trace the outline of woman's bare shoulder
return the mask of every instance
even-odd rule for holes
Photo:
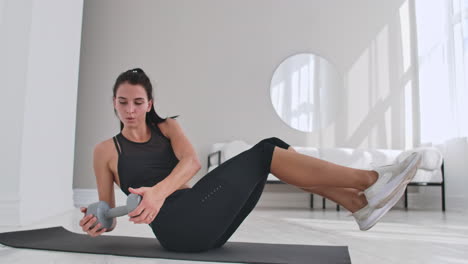
[[[116,147],[114,143],[112,138],[110,138],[96,144],[95,148],[95,152],[97,156],[98,154],[100,159],[104,159],[108,162],[112,157],[113,154],[116,153]]]

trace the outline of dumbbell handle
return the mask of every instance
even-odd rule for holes
[[[101,201],[89,205],[87,210],[86,215],[92,214],[92,215],[96,216],[98,221],[94,224],[96,225],[98,222],[102,224],[102,227],[106,228],[110,228],[112,224],[114,218],[119,216],[123,216],[131,212],[136,209],[142,200],[142,196],[131,193],[127,198],[127,203],[125,206],[121,206],[114,208],[110,208],[106,201]]]
[[[110,218],[112,218],[126,215],[136,209],[141,201],[142,197],[142,196],[135,194],[130,194],[127,198],[127,202],[125,206],[121,206],[109,209],[105,214],[105,217]]]
[[[131,210],[129,212],[127,206],[120,206],[111,209],[107,211],[106,216],[108,218],[112,218],[116,217],[123,216],[129,213],[134,210]]]

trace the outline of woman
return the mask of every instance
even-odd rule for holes
[[[191,188],[186,184],[201,168],[196,152],[174,117],[162,119],[156,113],[153,105],[152,86],[148,77],[140,68],[126,71],[119,75],[113,89],[114,110],[121,122],[121,132],[114,137],[96,145],[94,152],[94,166],[100,200],[108,202],[111,207],[115,207],[113,185],[114,181],[125,194],[135,193],[143,196],[142,201],[136,209],[128,214],[134,223],[149,225],[162,246],[168,250],[184,252],[198,252],[223,246],[256,205],[261,195],[269,172],[284,182],[298,187],[308,192],[316,193],[336,202],[350,211],[355,218],[361,230],[369,229],[395,204],[402,195],[406,186],[415,174],[421,160],[420,154],[414,153],[400,163],[376,168],[372,170],[363,170],[345,167],[298,153],[288,144],[275,137],[263,139],[251,148],[226,161],[208,173]],[[94,224],[97,219],[86,216],[81,219],[80,224],[85,232],[94,237],[115,229],[116,219],[109,230]],[[81,208],[82,213],[86,213],[86,208]]]

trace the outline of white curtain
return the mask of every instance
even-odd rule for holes
[[[449,139],[468,136],[468,0],[415,0],[415,5],[417,40],[418,56],[421,126],[421,144],[439,144]]]

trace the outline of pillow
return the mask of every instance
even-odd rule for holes
[[[245,142],[241,140],[235,140],[225,144],[224,145],[221,149],[221,162],[224,162],[237,155],[244,151],[249,149],[251,146]]]
[[[429,171],[434,170],[440,169],[443,159],[442,153],[437,148],[433,147],[420,147],[411,150],[405,151],[400,154],[397,159],[398,162],[400,162],[410,155],[413,152],[418,152],[422,154],[422,160],[421,164],[420,169],[429,170]]]

